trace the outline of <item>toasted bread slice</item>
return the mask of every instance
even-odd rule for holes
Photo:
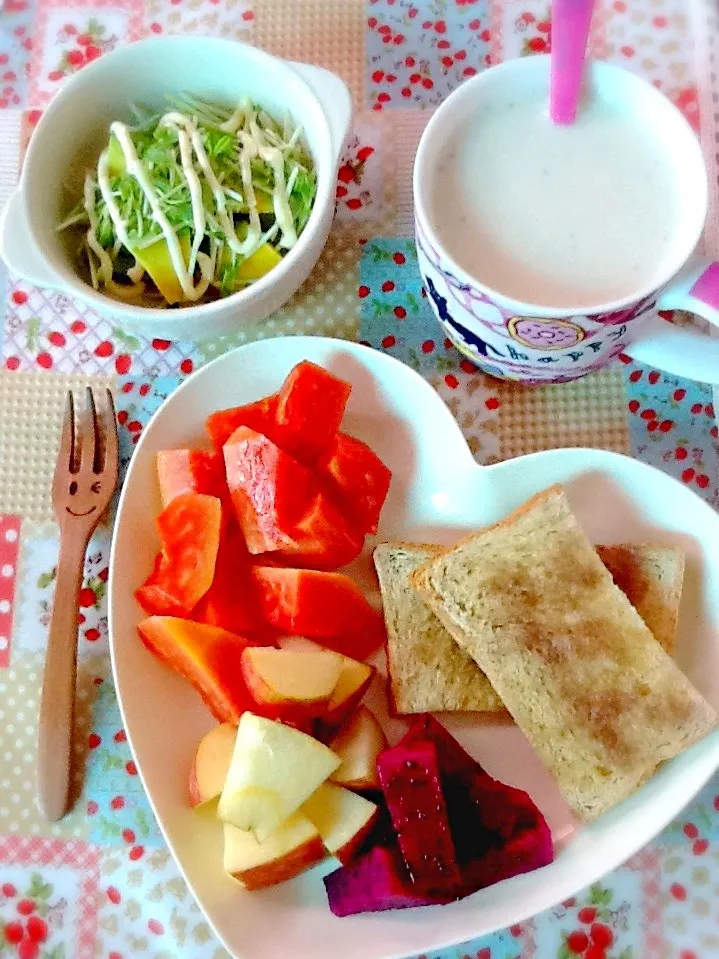
[[[379,580],[387,629],[387,651],[390,686],[396,712],[404,714],[443,711],[504,712],[504,706],[485,675],[409,584],[409,576],[431,558],[443,552],[443,548],[434,545],[393,542],[378,545],[373,554]],[[678,548],[646,545],[596,546],[600,557],[660,643],[671,654],[674,644],[684,570],[684,555]]]
[[[440,546],[394,542],[381,544],[375,548],[373,556],[381,590],[387,633],[387,656],[390,687],[395,710],[401,714],[409,714],[440,711],[465,711],[504,712],[503,704],[487,678],[471,657],[452,637],[454,626],[445,627],[409,582],[411,574],[434,556],[440,555],[444,551]]]
[[[685,566],[685,554],[677,547],[643,545],[627,545],[605,546],[595,546],[598,555],[612,575],[615,582],[626,595],[656,639],[671,656],[674,650]]]
[[[505,712],[502,703],[489,681],[470,656],[452,637],[452,626],[446,628],[409,583],[410,575],[429,559],[442,553],[442,548],[428,544],[384,543],[374,549],[374,560],[381,590],[387,633],[387,654],[390,685],[395,710],[402,714],[442,711],[470,711]]]
[[[481,668],[551,774],[576,816],[590,822],[633,792],[658,766],[707,734],[717,723],[717,714],[673,662],[614,581],[572,513],[563,488],[555,486],[536,496],[502,521],[461,541],[452,549],[437,556],[412,574],[411,581],[434,611]]]

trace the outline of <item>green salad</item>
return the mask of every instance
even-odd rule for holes
[[[79,267],[96,289],[130,302],[150,301],[154,305],[191,305],[230,295],[268,273],[296,243],[310,216],[318,185],[312,159],[302,139],[302,129],[288,118],[282,124],[246,99],[233,110],[184,96],[173,100],[164,115],[132,107],[133,123],[112,122],[107,146],[101,154],[95,170],[86,172],[83,195],[58,229],[77,231]]]

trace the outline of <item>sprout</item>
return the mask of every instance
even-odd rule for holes
[[[94,287],[134,301],[143,292],[160,295],[152,284],[152,269],[143,260],[143,252],[164,237],[168,244],[169,261],[186,300],[197,302],[213,286],[223,296],[236,291],[238,267],[265,244],[271,244],[281,256],[295,245],[311,214],[317,187],[312,160],[302,140],[302,128],[287,115],[280,122],[245,98],[233,108],[207,102],[186,94],[168,99],[172,110],[162,115],[142,105],[131,105],[132,125],[114,124],[116,144],[111,142],[100,158],[97,170],[88,174],[82,199],[68,213],[57,230],[82,230],[78,248]],[[183,268],[178,237],[190,236],[190,260]]]

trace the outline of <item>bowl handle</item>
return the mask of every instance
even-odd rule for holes
[[[29,281],[36,286],[57,289],[61,286],[37,249],[31,236],[24,208],[24,198],[20,189],[16,189],[10,197],[0,215],[0,256],[10,271]]]
[[[330,128],[333,150],[338,161],[344,147],[352,114],[352,105],[349,91],[342,79],[335,74],[323,68],[308,64],[292,62],[291,66],[309,86],[324,108]]]

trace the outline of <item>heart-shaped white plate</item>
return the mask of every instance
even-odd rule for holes
[[[573,507],[594,542],[676,543],[687,551],[687,570],[677,647],[678,663],[712,703],[719,706],[719,516],[687,488],[652,467],[614,453],[583,449],[550,451],[483,468],[476,464],[452,415],[430,385],[408,367],[370,348],[332,339],[293,337],[256,342],[224,355],[198,371],[167,400],[146,429],[134,455],[120,501],[111,562],[110,622],[113,668],[125,726],[143,782],[167,842],[208,919],[225,946],[237,959],[285,959],[289,955],[311,959],[392,959],[447,946],[518,922],[568,897],[623,862],[658,833],[700,789],[719,766],[719,730],[662,769],[639,792],[590,827],[576,828],[564,802],[522,735],[509,724],[483,721],[470,715],[441,719],[492,775],[528,791],[547,816],[557,844],[557,860],[543,871],[500,883],[454,905],[338,919],[329,914],[321,876],[337,864],[327,864],[294,881],[264,891],[246,893],[222,873],[222,830],[214,818],[189,809],[187,796],[188,773],[197,742],[214,721],[190,687],[156,660],[139,642],[135,629],[142,616],[132,592],[149,572],[157,546],[154,519],[159,510],[154,455],[164,448],[204,443],[203,424],[208,413],[273,393],[295,363],[306,358],[324,366],[353,384],[343,428],[369,443],[394,471],[379,538],[451,542],[459,534],[497,520],[539,490],[559,481],[566,486]],[[378,682],[371,701],[393,741],[406,725],[387,716],[382,684]],[[370,561],[372,541],[350,571],[376,596]]]

